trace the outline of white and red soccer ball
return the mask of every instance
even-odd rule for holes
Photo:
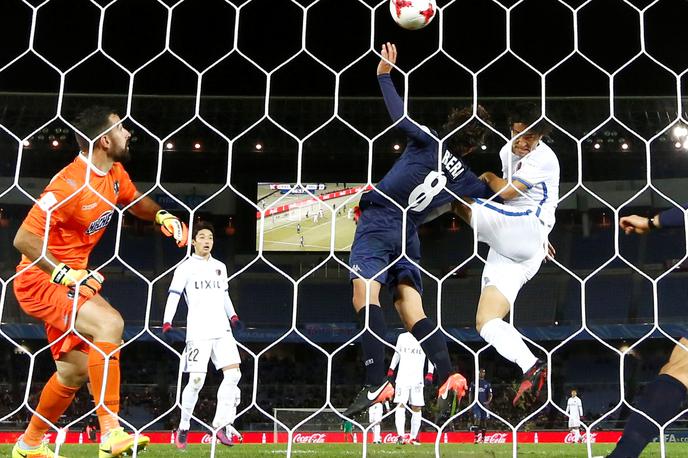
[[[436,15],[437,9],[436,0],[390,0],[389,2],[391,15],[395,22],[405,29],[412,30],[420,29],[428,25]]]

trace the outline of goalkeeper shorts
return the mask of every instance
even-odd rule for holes
[[[63,354],[73,350],[77,350],[88,353],[90,347],[83,338],[71,332],[67,332],[70,328],[73,308],[79,309],[88,299],[77,294],[75,299],[74,291],[68,287],[51,282],[50,275],[33,266],[18,275],[15,279],[13,285],[15,294],[20,306],[25,313],[43,322],[53,358],[58,359]]]

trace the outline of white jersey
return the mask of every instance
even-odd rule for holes
[[[567,402],[566,412],[570,417],[572,419],[578,421],[583,414],[582,402],[581,399],[576,396],[574,397],[570,397]]]
[[[406,332],[399,335],[395,348],[395,355],[392,361],[392,370],[398,360],[399,366],[396,375],[396,384],[399,386],[410,386],[423,385],[424,373],[423,374],[426,357],[419,343],[411,333]],[[430,368],[428,372],[433,372]]]
[[[536,148],[524,157],[520,157],[512,153],[512,142],[510,141],[500,149],[500,157],[502,164],[503,178],[508,180],[511,172],[512,181],[518,181],[526,185],[527,189],[516,197],[505,202],[510,206],[531,208],[540,219],[551,229],[555,222],[555,211],[558,203],[559,193],[560,171],[558,158],[551,148],[541,141]]]
[[[186,342],[219,338],[231,334],[231,330],[226,303],[229,299],[228,292],[228,278],[225,264],[209,256],[207,260],[194,254],[180,264],[175,270],[172,282],[169,289],[170,296],[183,294],[188,308]],[[171,312],[171,316],[166,316],[170,313],[168,305],[165,312],[165,322],[171,322],[176,306]]]

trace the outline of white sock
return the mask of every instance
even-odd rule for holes
[[[536,363],[537,359],[524,342],[520,333],[512,325],[501,319],[495,318],[484,324],[480,332],[481,337],[495,348],[499,354],[510,361],[515,363],[520,366],[524,374]]]
[[[577,428],[575,428],[574,430],[573,428],[574,436],[574,440],[575,442],[579,442],[581,437],[580,432],[581,431]]]
[[[188,382],[182,393],[181,402],[181,418],[179,426],[179,430],[190,430],[190,420],[194,409],[197,402],[200,391],[203,386],[206,375],[205,373],[190,373]]]
[[[211,424],[215,428],[223,427],[233,423],[236,412],[236,404],[237,394],[239,390],[237,386],[242,374],[238,368],[233,368],[224,371],[223,379],[218,389],[217,396],[217,403],[215,416]]]
[[[372,405],[369,409],[369,422],[373,425],[372,429],[373,435],[373,442],[381,442],[380,427],[380,422],[382,418],[383,412],[383,407],[381,403],[377,403]]]
[[[399,404],[396,409],[395,414],[395,423],[398,436],[404,436],[405,428],[405,414],[406,416],[405,407],[401,404]]]
[[[410,433],[411,439],[416,439],[418,435],[420,429],[421,423],[421,411],[413,411],[411,415],[410,426]]]

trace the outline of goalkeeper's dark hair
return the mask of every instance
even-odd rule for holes
[[[552,130],[552,125],[544,119],[539,119],[541,115],[540,109],[537,104],[530,102],[526,102],[514,106],[509,112],[508,119],[508,124],[510,128],[516,123],[520,123],[529,126],[528,131],[542,136],[546,136],[550,134]]]
[[[469,153],[474,148],[484,144],[487,135],[489,131],[488,126],[494,125],[487,110],[478,104],[476,113],[480,120],[473,119],[467,123],[466,122],[473,116],[473,107],[469,106],[459,109],[453,109],[442,127],[442,136],[445,136],[461,125],[466,124],[455,133],[445,140],[444,147],[461,155]]]
[[[213,226],[211,223],[204,221],[198,221],[193,224],[192,236],[192,240],[195,240],[198,233],[202,230],[207,230],[211,232],[214,236],[215,231]]]
[[[85,109],[77,115],[73,124],[81,132],[87,137],[76,133],[76,139],[82,151],[88,151],[89,145],[89,140],[97,139],[100,136],[111,126],[110,115],[117,114],[115,110],[110,107],[96,105]]]

